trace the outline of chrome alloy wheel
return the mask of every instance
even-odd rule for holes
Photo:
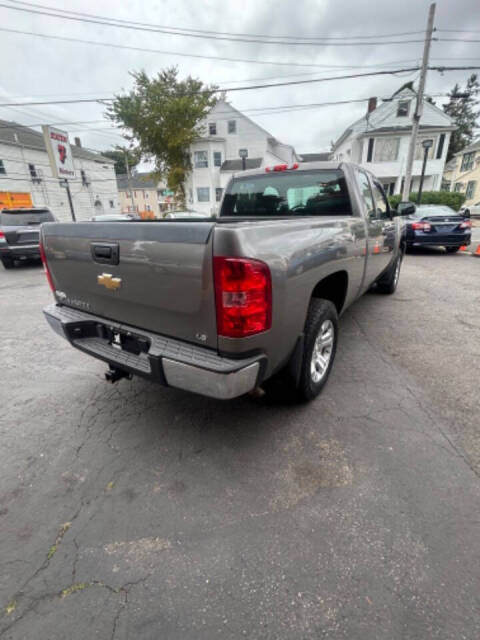
[[[311,372],[311,377],[314,383],[319,383],[327,372],[332,355],[335,335],[335,331],[334,326],[331,320],[327,319],[322,324],[319,332],[316,338],[312,354],[310,370]]]

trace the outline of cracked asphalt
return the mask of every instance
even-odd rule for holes
[[[0,639],[5,640],[148,639],[179,640],[311,638],[434,639],[476,640],[480,627],[480,440],[478,363],[480,356],[480,259],[420,250],[406,257],[397,293],[393,297],[369,293],[354,305],[341,319],[341,342],[332,376],[320,399],[306,406],[295,406],[267,396],[224,403],[157,386],[139,378],[112,386],[103,381],[104,365],[71,348],[48,328],[40,309],[52,299],[40,267],[33,265],[0,272],[1,379],[0,390]]]

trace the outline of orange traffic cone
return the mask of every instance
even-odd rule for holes
[[[464,245],[460,247],[460,251],[465,252],[468,250],[468,246],[466,245]]]
[[[480,243],[477,247],[476,251],[472,254],[475,255],[473,256],[480,257]]]

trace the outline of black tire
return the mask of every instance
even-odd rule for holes
[[[402,252],[399,253],[395,260],[377,282],[377,291],[383,294],[393,294],[397,287],[399,279],[400,271],[401,264],[403,256]]]
[[[3,257],[1,260],[4,268],[7,269],[12,269],[14,266],[14,262],[12,258],[7,257]]]
[[[446,252],[449,253],[455,253],[459,251],[460,247],[446,247]]]
[[[297,400],[304,402],[312,400],[320,393],[328,379],[335,358],[338,336],[338,316],[336,308],[331,301],[323,299],[312,299],[309,306],[304,331],[304,335],[303,352],[298,383],[295,389],[295,395]],[[316,341],[322,331],[322,327],[327,327],[332,330],[332,342],[328,358],[328,363],[324,371],[318,381],[313,380],[312,365],[312,357]]]

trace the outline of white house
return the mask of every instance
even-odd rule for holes
[[[185,183],[187,206],[192,209],[209,215],[217,213],[224,189],[232,174],[242,170],[242,161],[239,155],[241,149],[248,153],[246,169],[257,168],[282,163],[290,164],[299,160],[292,146],[280,142],[267,131],[225,101],[220,101],[210,112],[207,119],[200,125],[202,135],[191,147],[192,170]]]
[[[410,87],[403,87],[390,98],[377,107],[377,98],[370,98],[367,114],[347,128],[333,146],[332,154],[335,159],[356,162],[371,170],[381,181],[390,195],[401,193],[406,166],[413,114],[416,100],[416,93]],[[424,190],[440,190],[445,162],[451,134],[455,127],[451,118],[440,109],[424,100],[413,166],[411,191],[418,191],[424,153],[422,142],[425,138],[433,140],[433,146],[429,149],[424,182]]]
[[[59,180],[53,177],[42,133],[28,127],[11,122],[0,120],[0,202],[0,206],[14,206],[16,201],[23,202],[30,202],[35,206],[48,206],[60,221],[71,221],[71,216],[66,189],[62,187]],[[118,193],[113,161],[81,147],[80,140],[77,137],[71,147],[76,177],[69,182],[75,213],[77,220],[88,219],[98,213],[119,213]]]

